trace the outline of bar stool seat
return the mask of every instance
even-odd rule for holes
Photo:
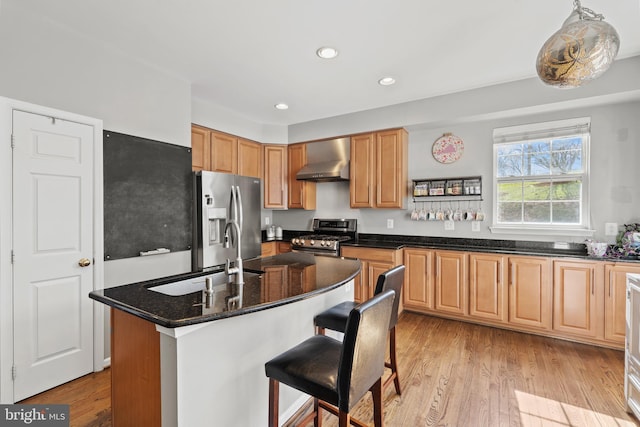
[[[394,301],[392,313],[389,325],[389,344],[390,362],[385,362],[385,366],[391,370],[391,374],[382,385],[384,390],[393,382],[395,386],[396,393],[401,396],[401,387],[398,374],[396,350],[396,339],[395,328],[398,318],[398,309],[404,279],[405,269],[405,265],[399,265],[379,275],[374,293],[376,295],[390,289],[395,291],[396,297]],[[347,301],[336,305],[320,313],[314,317],[314,323],[319,334],[324,334],[326,328],[327,329],[339,332],[344,332],[350,311],[359,304],[352,301]]]
[[[326,409],[339,417],[339,427],[345,427],[351,424],[358,426],[366,426],[361,422],[352,418],[348,413],[368,391],[372,391],[374,407],[374,424],[378,427],[383,427],[382,394],[382,376],[384,372],[384,353],[395,292],[390,289],[353,308],[347,318],[343,342],[324,335],[315,335],[265,363],[265,372],[269,380],[269,427],[278,427],[279,384],[283,383],[312,396],[314,400],[314,411],[299,424],[305,424],[313,417],[315,426],[319,426],[322,420],[320,409]]]

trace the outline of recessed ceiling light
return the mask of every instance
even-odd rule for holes
[[[378,82],[379,84],[385,86],[392,85],[397,81],[392,77],[383,77],[385,78],[381,78]]]
[[[275,104],[274,107],[279,110],[286,110],[290,107],[286,104],[284,103],[277,103],[279,104]]]
[[[317,48],[316,54],[321,58],[326,59],[330,59],[334,58],[339,55],[337,49],[330,47],[322,47],[318,49]]]

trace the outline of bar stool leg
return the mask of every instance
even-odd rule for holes
[[[394,375],[394,383],[397,394],[401,396],[401,390],[398,372],[397,366],[396,345],[396,329],[397,328],[393,327],[390,332],[390,357],[392,374]]]
[[[314,399],[314,410],[315,414],[314,423],[314,427],[321,427],[322,425],[322,419],[321,408],[319,404],[319,399],[315,398]]]
[[[339,419],[339,427],[350,427],[350,414],[341,410],[340,410],[338,415]]]
[[[380,378],[373,386],[371,389],[373,401],[374,417],[374,427],[383,427],[383,421],[382,398],[382,379]]]
[[[279,427],[278,413],[279,411],[279,382],[271,378],[269,380],[269,402],[268,427]]]

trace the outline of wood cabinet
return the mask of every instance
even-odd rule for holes
[[[435,251],[435,309],[440,312],[464,315],[468,313],[468,306],[467,301],[468,291],[467,254],[463,252],[447,251]]]
[[[237,166],[238,158],[238,140],[235,136],[211,130],[211,170],[213,171],[231,174],[236,174],[238,170]]]
[[[503,255],[495,254],[470,253],[469,256],[469,316],[483,320],[502,322],[508,321],[508,292],[509,288],[506,282],[508,266],[507,257]]]
[[[262,147],[260,143],[238,137],[194,124],[191,129],[192,165],[193,170],[204,170],[262,178]]]
[[[551,325],[551,309],[552,305],[551,284],[550,259],[541,257],[519,256],[510,256],[508,273],[509,279],[509,323],[527,328],[542,329],[549,329]]]
[[[605,282],[605,302],[604,339],[620,345],[624,345],[626,332],[626,305],[627,301],[626,288],[627,273],[631,273],[640,274],[640,264],[616,263],[606,265],[604,278]]]
[[[404,208],[407,192],[408,132],[403,128],[351,136],[350,167],[350,208]]]
[[[196,171],[207,170],[211,170],[211,130],[196,125],[192,125],[191,130],[192,165],[192,170]]]
[[[264,266],[263,268],[261,292],[261,302],[277,301],[281,299],[287,294],[288,278],[288,271],[287,266]]]
[[[287,209],[287,191],[288,185],[287,162],[287,145],[264,144],[263,147],[264,169],[264,208],[269,209]]]
[[[434,269],[434,253],[432,250],[412,248],[408,248],[404,250],[405,277],[405,281],[403,293],[403,303],[405,308],[430,309],[434,309],[434,299],[435,291],[434,282],[435,278]]]
[[[154,324],[120,310],[111,308],[111,417],[113,426],[138,426],[161,427],[160,344],[160,338]]]
[[[238,138],[237,147],[238,154],[237,155],[237,175],[246,176],[258,178],[262,178],[262,144],[242,138]]]
[[[275,240],[270,242],[263,242],[261,245],[261,257],[267,257],[276,255],[276,244]]]
[[[598,325],[602,323],[602,316],[603,310],[598,310],[598,306],[602,300],[602,264],[593,262],[569,261],[561,261],[555,260],[553,264],[553,284],[554,302],[553,329],[561,332],[595,338],[598,334]]]
[[[289,242],[281,241],[271,241],[267,242],[263,242],[261,246],[261,256],[266,257],[284,253],[291,252],[291,245]]]
[[[355,278],[354,297],[355,302],[361,302],[367,300],[373,296],[378,277],[382,273],[398,265],[402,264],[402,250],[371,248],[365,248],[346,246],[341,247],[341,255],[345,257],[358,258],[362,262],[361,273]]]
[[[314,182],[304,181],[297,181],[296,176],[300,169],[306,165],[306,144],[294,144],[288,146],[288,157],[287,161],[288,171],[288,207],[291,208],[310,210],[316,209],[316,187]]]

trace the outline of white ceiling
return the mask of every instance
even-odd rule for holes
[[[98,43],[108,45],[129,55],[168,71],[192,83],[192,96],[213,103],[258,123],[288,125],[536,76],[535,61],[539,49],[547,38],[559,28],[574,7],[572,0],[297,0],[19,0],[32,2],[33,14],[41,14]],[[640,54],[640,0],[582,0],[582,5],[602,14],[618,31],[621,41],[618,59]],[[335,60],[321,60],[314,53],[319,46],[335,46],[341,53]],[[389,74],[397,79],[395,86],[383,87],[377,84],[378,79]],[[287,111],[276,111],[273,106],[281,101],[291,106]]]

